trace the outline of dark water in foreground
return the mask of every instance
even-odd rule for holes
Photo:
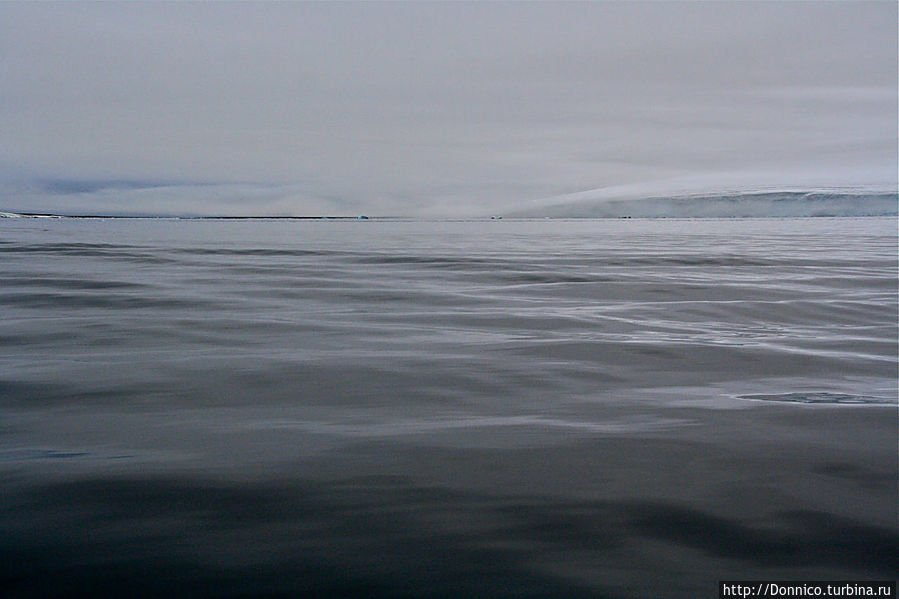
[[[0,219],[0,594],[10,597],[78,596],[593,597],[716,597],[718,579],[885,579],[897,577],[897,264],[896,219],[421,222]]]

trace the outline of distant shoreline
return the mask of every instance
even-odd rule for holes
[[[127,214],[68,214],[48,212],[0,210],[0,217],[65,218],[132,218],[198,220],[438,220],[569,219],[688,218],[692,219],[715,218],[803,218],[826,217],[899,217],[899,195],[894,191],[851,192],[835,190],[799,191],[769,191],[737,193],[719,193],[673,196],[628,198],[620,197],[605,197],[597,192],[585,192],[561,197],[540,206],[533,205],[528,208],[508,207],[503,211],[473,215],[439,216],[384,215],[370,216],[365,214],[345,215],[275,215]]]
[[[375,217],[343,216],[193,216],[171,215],[122,215],[100,214],[78,214],[80,215],[45,213],[28,213],[0,211],[0,218],[55,218],[78,219],[150,219],[169,220],[173,219],[182,220],[370,220],[375,218],[386,219],[400,219],[405,217]]]
[[[467,217],[420,217],[386,216],[367,217],[363,219],[351,216],[189,216],[167,215],[110,215],[98,214],[76,215],[44,213],[26,213],[0,212],[0,219],[64,219],[167,220],[205,221],[240,221],[259,220],[282,221],[326,221],[330,220],[349,221],[369,220],[386,221],[449,221],[538,221],[551,220],[555,221],[620,220],[688,220],[797,219],[841,218],[898,218],[899,214],[852,214],[848,215],[830,214],[777,216],[773,215],[741,215],[727,216],[719,215],[697,216],[512,216],[501,218],[477,216]]]

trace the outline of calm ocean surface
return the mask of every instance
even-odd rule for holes
[[[896,218],[705,220],[513,220],[460,222],[87,219],[0,219],[0,594],[7,597],[684,597],[715,597],[720,579],[895,579],[899,573],[897,509],[897,228]]]

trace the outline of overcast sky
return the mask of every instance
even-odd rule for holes
[[[0,3],[0,210],[119,213],[480,215],[538,206],[547,198],[593,190],[701,191],[788,187],[896,187],[897,167],[897,3],[867,2],[311,3]]]

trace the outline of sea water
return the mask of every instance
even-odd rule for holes
[[[897,225],[896,218],[511,220],[459,221],[329,220],[0,219],[0,583],[4,596],[713,597],[719,579],[889,579],[897,574]]]

